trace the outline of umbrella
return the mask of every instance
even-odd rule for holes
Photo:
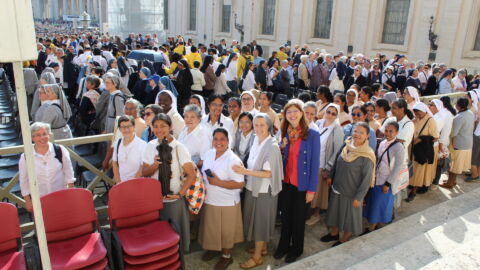
[[[154,62],[165,62],[164,57],[161,52],[156,52],[152,50],[148,50],[144,49],[146,50],[135,50],[130,53],[127,58],[136,60],[140,61],[141,60],[148,60]]]
[[[170,187],[170,181],[172,174],[171,168],[172,158],[172,147],[169,146],[166,138],[162,139],[162,143],[157,146],[158,156],[161,163],[158,168],[158,180],[160,181],[162,189],[162,195],[165,196],[171,194]]]

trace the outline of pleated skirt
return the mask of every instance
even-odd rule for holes
[[[252,191],[246,190],[243,211],[243,223],[244,233],[247,241],[262,241],[269,242],[271,239],[274,232],[277,209],[278,196],[272,196],[271,193],[259,193],[257,197],[252,197]]]
[[[166,220],[171,219],[176,225],[180,235],[184,251],[189,251],[190,241],[190,227],[189,212],[186,204],[183,199],[178,199],[171,202],[164,202],[163,207],[161,211],[161,219]]]
[[[371,224],[376,223],[387,223],[391,222],[392,218],[394,203],[394,197],[391,188],[387,194],[383,193],[382,186],[378,185],[371,189],[368,196],[366,201],[366,205],[363,210],[363,215]]]
[[[329,202],[329,207],[327,212],[326,221],[327,226],[331,227],[334,226],[338,227],[339,231],[344,232],[350,232],[357,236],[363,232],[362,215],[362,207],[356,208],[352,206],[353,199],[338,194],[334,192],[331,192]]]

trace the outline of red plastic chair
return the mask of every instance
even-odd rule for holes
[[[41,198],[42,209],[52,269],[63,269],[65,270],[86,268],[91,269],[105,269],[108,263],[107,256],[107,251],[103,243],[100,233],[97,232],[97,217],[93,202],[92,195],[88,190],[74,188],[57,191],[46,195]]]
[[[112,245],[116,255],[117,269],[177,269],[181,267],[182,255],[180,243],[180,237],[169,222],[160,220],[160,211],[163,207],[162,195],[160,182],[158,180],[146,178],[140,178],[126,181],[114,186],[109,192],[108,213],[112,231]]]
[[[0,226],[0,270],[22,270],[27,269],[23,250],[22,246],[20,228],[17,209],[13,204],[0,202],[0,215],[1,219]]]

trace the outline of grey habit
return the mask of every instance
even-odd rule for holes
[[[60,108],[54,105],[50,102],[46,102],[39,107],[35,115],[34,122],[40,122],[47,123],[51,125],[51,129],[55,140],[72,138],[72,134],[70,129],[67,123],[68,119],[65,119],[64,115]]]
[[[277,209],[278,194],[282,188],[282,181],[284,177],[282,157],[278,144],[275,138],[270,136],[263,147],[256,159],[252,170],[257,171],[263,170],[264,164],[268,161],[270,165],[272,174],[270,186],[268,193],[259,193],[261,186],[262,178],[253,177],[248,181],[252,181],[252,191],[246,190],[243,211],[244,232],[248,241],[262,241],[269,242],[274,232]]]
[[[339,230],[345,232],[352,232],[355,236],[363,232],[362,218],[362,206],[355,208],[351,205],[354,200],[362,201],[370,188],[371,179],[374,165],[371,160],[365,157],[360,157],[351,162],[345,162],[340,154],[337,161],[331,195],[327,212],[326,224],[330,227],[337,226]]]

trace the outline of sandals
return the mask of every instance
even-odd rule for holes
[[[254,254],[255,250],[255,247],[250,247],[252,248],[248,248],[247,251],[248,253],[253,254]],[[261,252],[261,255],[264,256],[268,255],[268,251],[267,249],[263,249]]]
[[[263,264],[263,260],[264,259],[260,258],[258,260],[252,257],[251,258],[246,261],[247,262],[241,263],[239,264],[240,268],[245,269],[250,269],[254,268]]]

